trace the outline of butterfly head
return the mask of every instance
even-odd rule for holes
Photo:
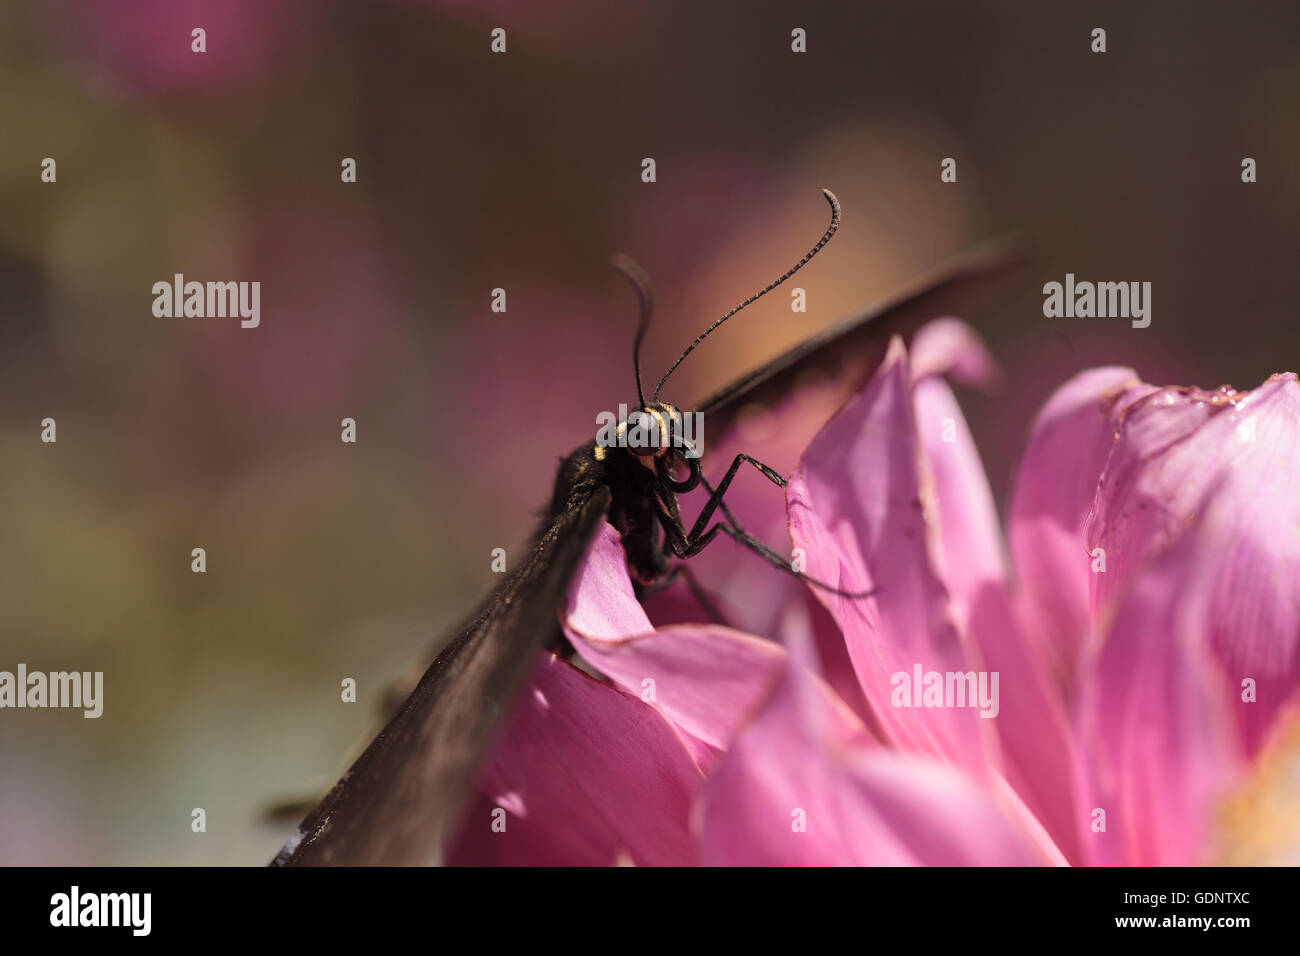
[[[674,491],[691,490],[702,480],[699,459],[702,449],[700,443],[692,438],[700,424],[700,413],[694,413],[689,428],[685,427],[683,414],[669,403],[660,401],[658,396],[671,375],[699,344],[733,316],[787,280],[812,259],[837,231],[840,220],[840,203],[830,190],[824,189],[823,193],[831,209],[831,222],[821,238],[797,263],[778,278],[731,309],[698,335],[665,372],[647,403],[643,387],[639,357],[641,345],[649,326],[654,298],[652,285],[644,270],[627,256],[621,254],[614,256],[614,264],[632,284],[639,301],[639,319],[633,346],[633,358],[639,409],[618,425],[618,445],[632,451],[646,467],[654,471],[664,485]]]
[[[619,445],[640,459],[643,465],[655,472],[670,489],[676,492],[690,491],[699,483],[701,475],[697,446],[685,426],[685,417],[677,407],[667,402],[652,401],[630,414],[618,427]]]
[[[630,451],[643,458],[660,458],[666,456],[675,448],[683,448],[683,417],[675,407],[667,403],[655,401],[630,414],[625,422],[620,425],[621,435]]]

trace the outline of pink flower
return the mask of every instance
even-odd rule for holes
[[[633,594],[617,532],[603,528],[571,590],[564,629],[593,676],[547,654],[489,758],[451,858],[452,862],[635,864],[1192,864],[1223,859],[1222,809],[1281,745],[1300,742],[1292,722],[1300,694],[1300,391],[1294,374],[1275,376],[1250,393],[1148,386],[1126,369],[1102,368],[1077,375],[1050,399],[1034,424],[1008,514],[1011,568],[979,457],[943,374],[978,382],[996,371],[974,334],[956,320],[941,320],[918,334],[910,356],[896,340],[873,377],[820,428],[788,481],[787,506],[790,540],[807,573],[847,591],[876,590],[860,601],[810,588],[744,556],[748,588],[729,592],[730,603],[776,607],[770,641],[716,624],[653,623]]]

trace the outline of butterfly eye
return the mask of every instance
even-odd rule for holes
[[[645,411],[636,411],[629,415],[627,420],[626,441],[628,449],[638,456],[643,457],[651,456],[660,451],[659,447],[657,424],[651,416]]]

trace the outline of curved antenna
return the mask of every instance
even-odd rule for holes
[[[795,265],[777,279],[736,306],[714,322],[693,341],[676,360],[660,380],[651,399],[657,401],[659,393],[670,376],[688,355],[709,335],[734,315],[784,282],[810,261],[832,237],[838,229],[840,221],[840,204],[836,196],[828,189],[823,188],[823,193],[831,208],[831,221],[825,233],[806,255],[801,258]]]
[[[650,322],[653,308],[654,292],[652,282],[644,269],[630,257],[622,253],[616,253],[612,258],[612,263],[631,283],[638,297],[639,309],[639,320],[633,347],[633,357],[638,397],[641,409],[647,405],[644,399],[639,361],[639,351]]]

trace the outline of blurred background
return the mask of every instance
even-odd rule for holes
[[[658,284],[658,315],[643,354],[651,381],[711,319],[788,267],[825,228],[824,185],[844,202],[841,234],[794,284],[808,289],[808,312],[792,315],[788,289],[761,301],[694,354],[664,397],[684,405],[822,327],[880,299],[981,239],[1020,234],[1037,257],[1028,277],[979,319],[1008,382],[997,395],[960,394],[999,501],[1005,502],[1031,416],[1066,375],[1096,364],[1131,364],[1149,382],[1252,387],[1277,370],[1299,370],[1300,6],[1293,3],[594,3],[583,0],[293,0],[8,2],[0,19],[0,669],[104,670],[104,717],[54,710],[0,711],[0,864],[265,863],[294,826],[258,822],[264,806],[331,784],[349,747],[371,732],[382,687],[491,587],[490,549],[518,552],[551,485],[557,458],[593,434],[596,412],[636,398],[629,361],[635,301],[608,259],[617,250],[639,259]],[[1069,272],[1081,279],[1152,281],[1152,326],[1136,331],[1121,319],[1044,319],[1041,286]],[[190,279],[261,281],[261,327],[241,330],[236,319],[155,319],[151,286],[180,272]],[[507,29],[507,54],[489,52],[491,28]],[[340,703],[342,678],[358,680],[358,703]],[[1106,28],[1108,53],[1090,52],[1092,28]],[[957,159],[958,182],[940,182],[942,158]],[[807,30],[807,54],[790,52],[792,28]],[[340,442],[342,418],[357,420],[357,444]],[[207,549],[207,573],[190,572],[193,547]],[[1245,156],[1258,161],[1258,183],[1240,182]],[[43,418],[57,419],[57,444],[41,443]],[[344,157],[357,160],[357,183],[339,181]],[[207,53],[190,52],[192,28],[205,28]],[[642,158],[656,159],[657,183],[641,183]],[[494,287],[506,288],[508,312],[489,310]],[[190,832],[194,807],[206,809],[207,834]],[[57,160],[57,183],[40,181],[43,158]]]

